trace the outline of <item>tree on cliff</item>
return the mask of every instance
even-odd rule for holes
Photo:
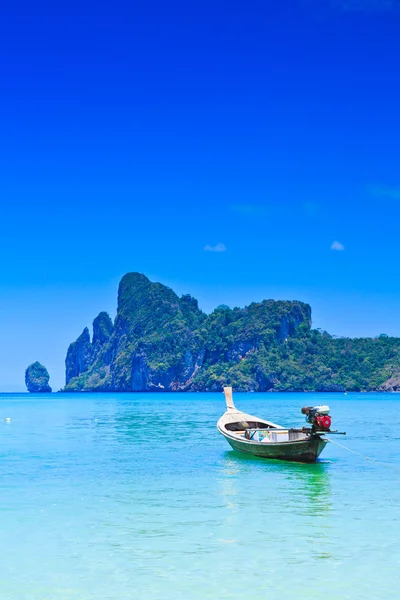
[[[25,372],[25,381],[28,391],[32,393],[48,393],[52,392],[52,388],[50,387],[49,382],[50,377],[46,367],[37,361],[28,366]]]
[[[107,313],[102,313],[94,320],[92,342],[87,327],[68,350],[66,360],[66,391],[172,391],[221,389],[225,383],[233,382],[241,389],[270,389],[273,385],[267,372],[258,363],[253,365],[249,359],[255,352],[258,356],[260,348],[280,346],[286,338],[310,330],[311,308],[303,303],[270,300],[252,304],[244,309],[221,306],[209,316],[200,310],[197,300],[189,295],[177,296],[173,290],[159,283],[153,283],[141,273],[127,273],[119,284],[117,314],[114,324]]]
[[[382,336],[362,339],[336,338],[325,331],[311,329],[311,307],[303,302],[265,300],[253,303],[244,308],[231,308],[221,305],[208,316],[201,311],[196,300],[190,294],[178,297],[173,290],[159,283],[153,283],[141,273],[128,273],[122,279],[119,285],[117,315],[114,323],[106,312],[102,312],[94,319],[92,340],[88,328],[69,347],[66,360],[66,391],[219,391],[226,385],[233,385],[236,390],[275,391],[352,391],[384,389],[400,389],[400,338]]]

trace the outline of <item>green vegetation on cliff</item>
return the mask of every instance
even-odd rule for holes
[[[138,273],[129,273],[121,279],[118,294],[118,313],[109,338],[90,345],[85,329],[81,336],[69,348],[66,361],[67,390],[115,390],[122,391],[156,389],[180,389],[187,386],[187,382],[197,367],[196,360],[202,354],[203,338],[196,332],[206,317],[198,307],[197,301],[188,295],[179,298],[171,289],[158,283],[152,283],[145,276]],[[94,331],[93,340],[97,339],[96,330],[97,317],[94,322]]]
[[[357,339],[335,338],[326,333],[311,329],[311,307],[303,302],[266,300],[260,303],[253,303],[244,309],[221,306],[208,316],[199,309],[197,301],[189,295],[178,297],[170,288],[158,283],[152,283],[141,273],[129,273],[123,277],[119,286],[117,315],[114,324],[107,313],[102,313],[94,320],[92,342],[87,328],[69,348],[66,360],[66,390],[109,391],[136,391],[219,390],[228,383],[240,390],[319,391],[397,389],[400,371],[400,339],[387,337]]]
[[[246,390],[251,389],[285,391],[369,391],[381,389],[400,389],[400,381],[394,381],[392,386],[388,380],[394,375],[400,372],[400,338],[361,338],[357,339],[343,338],[336,339],[315,329],[302,334],[299,330],[282,344],[262,345],[257,351],[248,353],[244,359],[235,364],[224,362],[218,363],[199,373],[195,383],[199,384],[200,390],[204,387],[215,389],[215,385],[232,384],[237,388]]]

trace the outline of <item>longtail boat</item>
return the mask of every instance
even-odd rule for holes
[[[329,441],[322,436],[327,433],[338,433],[330,430],[331,420],[329,406],[304,407],[302,411],[311,427],[304,427],[300,429],[286,428],[269,421],[239,411],[234,405],[231,387],[225,387],[224,391],[226,402],[226,411],[219,420],[217,424],[217,429],[226,439],[234,450],[255,456],[271,459],[277,459],[309,463],[315,462]]]

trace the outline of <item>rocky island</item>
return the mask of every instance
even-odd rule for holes
[[[208,315],[201,311],[196,300],[190,295],[177,296],[173,290],[159,283],[154,283],[141,273],[127,273],[119,284],[117,313],[114,323],[106,312],[102,312],[94,319],[92,339],[87,327],[69,348],[66,359],[66,391],[220,391],[224,385],[233,385],[236,390],[251,391],[336,391],[392,390],[400,389],[400,339],[383,336],[375,338],[336,338],[323,331],[312,329],[310,305],[298,301],[284,301],[266,300],[241,308],[219,307]]]
[[[25,381],[27,389],[31,393],[51,393],[52,389],[49,384],[50,377],[48,372],[46,368],[41,363],[37,361],[28,366],[25,372]]]

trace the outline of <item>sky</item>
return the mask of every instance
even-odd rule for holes
[[[16,2],[3,6],[0,22],[0,104],[1,116],[0,171],[1,232],[0,249],[0,391],[24,391],[24,368],[37,359],[48,367],[54,391],[63,386],[66,349],[102,309],[115,317],[117,285],[124,272],[138,271],[183,293],[192,293],[207,313],[220,304],[242,306],[265,298],[302,300],[312,305],[314,326],[342,336],[400,335],[399,223],[400,219],[400,1],[391,0],[241,0],[142,1]]]

